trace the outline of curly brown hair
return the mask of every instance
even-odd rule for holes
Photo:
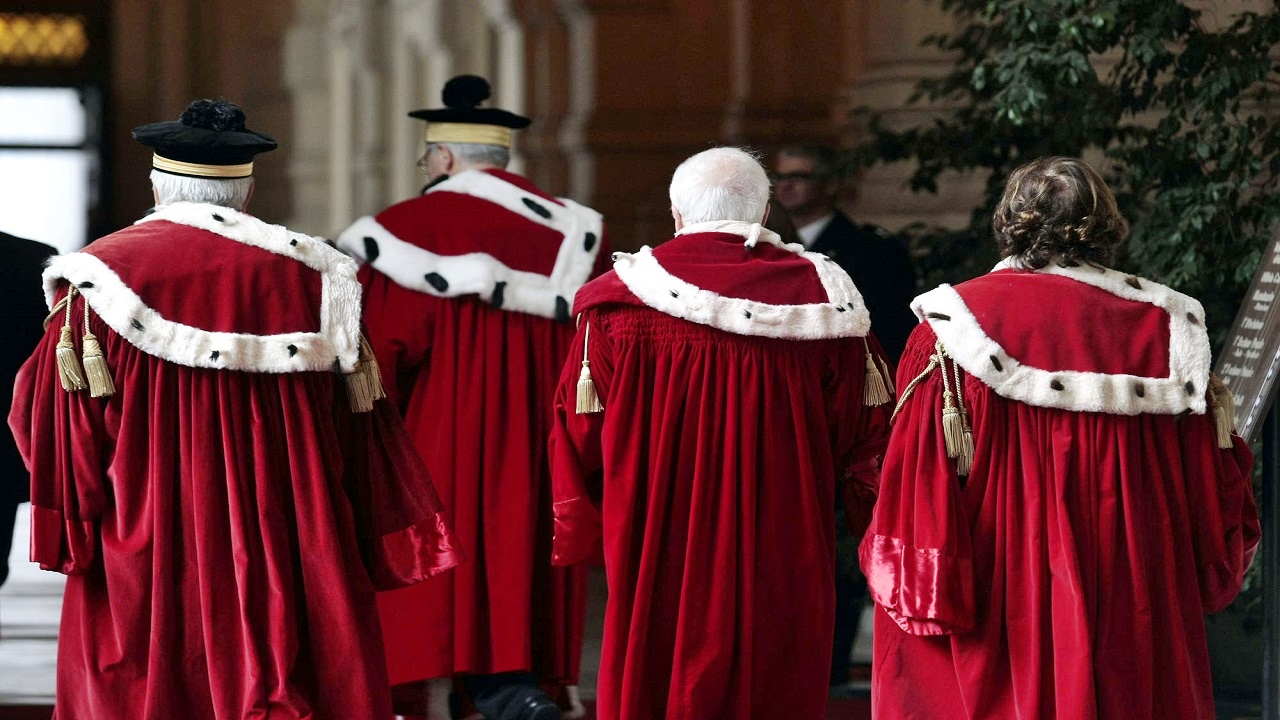
[[[993,217],[993,230],[1002,258],[1014,257],[1026,269],[1040,269],[1052,262],[1068,265],[1086,263],[1107,266],[1113,262],[1117,250],[1128,235],[1128,223],[1118,210],[1114,196],[1103,180],[1091,166],[1075,158],[1055,156],[1040,158],[1018,168],[1011,175]]]

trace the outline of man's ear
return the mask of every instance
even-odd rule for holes
[[[682,230],[685,224],[679,211],[678,211],[673,204],[671,211],[674,222],[676,232]]]
[[[256,187],[256,182],[254,178],[250,177],[250,181],[249,190],[246,196],[243,206],[238,209],[245,213],[253,196]]]
[[[764,214],[762,218],[759,223],[762,226],[766,224],[773,206],[771,202],[767,202],[765,207]]]
[[[437,145],[437,152],[441,154],[442,158],[442,167],[445,173],[451,176],[457,169],[457,162],[451,148],[447,145]]]

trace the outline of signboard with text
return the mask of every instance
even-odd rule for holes
[[[1240,436],[1251,441],[1259,429],[1271,400],[1280,363],[1280,237],[1272,240],[1263,257],[1221,353],[1215,371],[1234,395],[1236,403],[1236,423]]]

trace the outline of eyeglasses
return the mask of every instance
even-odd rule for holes
[[[814,173],[810,172],[791,172],[789,173],[773,173],[772,177],[775,183],[779,183],[787,181],[806,182],[813,181],[816,177]]]

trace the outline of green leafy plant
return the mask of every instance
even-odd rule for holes
[[[988,270],[996,258],[989,220],[1010,170],[1035,157],[1053,153],[1098,160],[1133,228],[1121,265],[1202,299],[1217,348],[1225,336],[1266,242],[1280,217],[1280,121],[1272,104],[1280,82],[1280,1],[1268,4],[1263,12],[1243,12],[1224,17],[1225,9],[1202,10],[1169,0],[937,0],[956,19],[955,30],[924,40],[955,58],[947,74],[919,82],[910,102],[943,109],[932,122],[904,129],[891,128],[872,115],[868,139],[851,152],[850,164],[862,167],[901,162],[914,163],[908,186],[912,192],[936,192],[944,173],[972,173],[985,179],[983,205],[973,208],[967,228],[918,227],[908,228],[927,285],[966,279]]]

